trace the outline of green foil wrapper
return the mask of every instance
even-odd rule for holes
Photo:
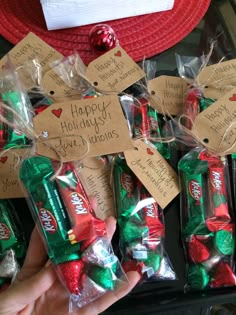
[[[143,238],[148,235],[148,232],[149,230],[147,226],[142,227],[135,224],[129,221],[123,224],[122,232],[122,236],[121,237],[123,241],[127,243],[131,243],[133,241],[138,239],[142,241]]]
[[[186,207],[188,214],[188,220],[184,228],[184,234],[190,235],[193,234],[208,234],[208,231],[206,227],[205,220],[205,213],[204,192],[203,192],[205,188],[202,174],[183,174],[185,186],[184,191],[186,195]]]
[[[9,200],[0,200],[0,258],[5,256],[7,250],[13,250],[17,259],[21,259],[24,258],[26,251],[26,245],[22,230],[20,226],[19,220],[15,210],[12,204]]]
[[[28,111],[24,108],[22,108],[23,106],[22,101],[20,98],[20,94],[17,92],[11,91],[13,92],[8,92],[2,93],[2,99],[5,104],[6,104],[15,111],[22,117],[22,120],[25,120],[27,126],[26,113],[24,112]],[[16,129],[14,130],[8,126],[7,129],[7,135],[6,144],[3,149],[7,149],[12,147],[19,146],[27,144],[27,140],[24,134],[23,134],[19,131]],[[6,112],[7,118],[9,122],[14,123],[14,118],[12,113],[7,111]]]
[[[208,169],[208,165],[207,161],[203,161],[199,160],[199,151],[195,150],[196,151],[191,151],[182,158],[179,162],[178,166],[180,173],[181,184],[182,188],[181,199],[181,212],[183,228],[183,233],[185,236],[189,236],[193,234],[201,234],[199,235],[209,234],[209,230],[207,229],[205,217],[207,204],[207,187],[206,178]]]
[[[206,98],[201,98],[199,101],[200,108],[200,112],[201,112],[206,109],[212,104],[216,101],[214,99]]]
[[[225,230],[221,230],[217,232],[216,233],[214,239],[215,246],[217,250],[219,250],[222,254],[226,255],[230,255],[234,253],[235,245],[234,237],[232,233]]]
[[[129,220],[130,216],[138,222],[143,222],[140,216],[140,212],[134,210],[139,200],[139,191],[137,188],[138,183],[137,179],[133,173],[128,166],[125,160],[117,157],[115,161],[113,172],[115,196],[116,208],[118,219],[119,224],[123,225],[123,221]]]
[[[153,269],[154,273],[156,273],[160,267],[161,261],[161,257],[158,253],[154,252],[148,252],[147,258],[148,259],[144,260],[145,264],[145,266]]]
[[[188,274],[188,281],[191,288],[201,290],[205,288],[208,285],[210,278],[206,270],[202,266],[198,265],[193,265],[189,267]]]
[[[69,220],[63,204],[58,193],[55,181],[51,181],[50,179],[54,172],[50,159],[45,157],[35,156],[23,161],[20,171],[20,178],[29,193],[29,197],[31,202],[34,217],[40,224],[41,230],[45,238],[48,249],[48,253],[51,260],[56,264],[62,263],[66,261],[79,259],[79,255],[78,252],[80,248],[80,244],[78,243],[71,246],[67,233],[71,228]]]
[[[158,113],[159,112],[149,105],[148,104],[147,113],[148,125],[150,132],[150,137],[153,138],[151,141],[154,145],[160,154],[167,159],[170,159],[170,150],[169,145],[168,143],[164,143],[159,140],[158,139],[164,137],[164,135],[162,131],[162,127],[163,123],[161,122],[162,118],[161,117],[162,115]],[[156,142],[154,138],[158,138]]]
[[[88,276],[98,285],[103,288],[107,290],[113,290],[115,287],[116,279],[113,279],[114,274],[112,269],[110,268],[105,268],[98,266],[93,265],[89,270],[88,272]]]

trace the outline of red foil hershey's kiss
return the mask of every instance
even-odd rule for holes
[[[228,263],[224,262],[221,262],[216,266],[215,271],[213,278],[210,282],[210,286],[214,288],[217,288],[225,286],[235,286],[236,284],[236,278],[234,273]]]
[[[82,288],[81,277],[82,277],[84,264],[83,261],[79,260],[75,260],[73,261],[65,262],[58,265],[57,266],[57,270],[60,276],[60,277],[70,292],[71,293],[77,295],[81,292]]]
[[[210,257],[210,251],[207,247],[206,245],[201,242],[200,242],[194,235],[188,243],[188,251],[190,259],[195,263],[200,263],[206,260]]]

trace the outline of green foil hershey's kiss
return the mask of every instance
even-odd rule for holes
[[[202,265],[193,265],[189,267],[188,274],[188,281],[191,288],[196,289],[203,289],[208,285],[210,277],[209,276],[207,272]]]
[[[232,233],[225,230],[221,230],[217,232],[216,232],[214,240],[216,248],[223,254],[226,255],[231,255],[234,251],[235,244],[234,237]]]
[[[115,286],[115,282],[113,279],[113,270],[112,272],[111,268],[105,268],[98,266],[94,266],[96,265],[92,266],[88,273],[88,276],[98,285],[103,288],[107,290],[113,290]]]

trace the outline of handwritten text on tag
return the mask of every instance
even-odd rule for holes
[[[204,95],[209,98],[218,99],[224,96],[228,92],[236,86],[236,58],[228,61],[223,62],[212,65],[205,68],[199,73],[197,80],[198,84],[204,88]]]
[[[177,175],[171,167],[155,148],[150,147],[149,145],[145,143],[141,140],[137,140],[134,144],[136,149],[131,150],[125,152],[125,156],[128,165],[135,174],[144,185],[149,192],[157,202],[163,209],[180,193],[178,179]]]
[[[103,220],[110,216],[115,216],[114,209],[113,194],[112,189],[110,183],[110,178],[111,170],[109,165],[105,164],[104,159],[92,158],[83,160],[82,164],[82,168],[79,170],[80,174],[80,178],[82,179],[85,189],[88,195],[92,195],[96,200],[96,206],[94,210],[97,217]]]
[[[47,44],[33,33],[29,33],[26,37],[17,44],[9,53],[12,62],[17,68],[23,65],[27,62],[36,58],[39,62],[42,69],[43,74],[50,70],[50,62],[62,58],[61,54]],[[33,83],[30,73],[24,69],[19,69],[19,73],[20,77],[23,82],[22,82],[26,88],[32,87]],[[6,56],[0,60],[0,69],[8,61]]]
[[[129,133],[126,121],[122,111],[118,96],[103,96],[95,98],[54,104],[38,115],[34,119],[35,132],[44,136],[44,140],[38,142],[37,147],[38,153],[58,160],[58,154],[64,162],[77,160],[85,157],[90,157],[97,156],[119,152],[132,148],[132,144]]]
[[[193,133],[204,142],[206,147],[213,150],[217,153],[221,154],[223,152],[230,154],[236,152],[236,145],[235,141],[236,137],[236,88],[226,94],[221,98],[197,116],[194,122],[194,127],[192,130]]]
[[[130,86],[144,77],[145,73],[119,45],[118,47],[114,48],[96,59],[89,64],[86,72],[86,76],[90,82],[94,84],[98,90],[117,93],[121,92]]]
[[[24,197],[24,193],[21,189],[19,177],[19,171],[20,161],[26,153],[26,150],[22,149],[23,150],[17,150],[13,149],[3,154],[0,158],[0,199],[5,199],[20,198]]]
[[[182,111],[187,89],[187,84],[184,79],[179,77],[165,76],[161,76],[149,81],[148,82],[148,88],[150,95],[150,104],[156,109],[160,112],[165,114],[176,115]]]

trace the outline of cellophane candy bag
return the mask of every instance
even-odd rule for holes
[[[10,201],[6,199],[1,199],[0,202],[0,289],[4,284],[9,283],[14,279],[18,271],[20,266],[23,262],[26,252],[26,244],[23,231],[20,225],[18,217],[15,209]]]
[[[202,148],[196,148],[188,153],[180,160],[178,165],[181,185],[181,218],[182,224],[181,231],[186,257],[188,264],[187,272],[188,288],[200,290],[208,287],[212,288],[216,288],[236,285],[236,280],[234,270],[235,228],[233,217],[229,175],[228,166],[226,158],[212,155]]]
[[[117,156],[115,160],[113,172],[113,180],[116,208],[120,234],[120,249],[122,256],[122,265],[125,271],[136,270],[144,277],[160,280],[166,279],[171,280],[176,279],[176,275],[171,266],[168,258],[165,252],[164,246],[165,230],[163,212],[159,205],[149,193],[127,165],[126,160]]]
[[[43,70],[41,65],[38,59],[34,57],[34,59],[29,60],[22,65],[18,71],[19,75],[23,75],[26,77],[31,78],[27,81],[31,83],[27,86],[25,86],[25,88],[29,97],[35,113],[38,114],[52,104],[53,102],[50,96],[49,97],[44,89],[42,82],[43,74]]]
[[[134,139],[144,138],[142,139],[149,144],[154,148],[167,159],[170,159],[170,149],[169,144],[161,140],[165,138],[164,127],[165,122],[162,114],[158,113],[158,111],[151,106],[149,101],[147,97],[141,95],[134,98],[130,96],[125,95],[120,97],[121,105],[126,117],[128,124],[130,132],[131,137]]]
[[[77,52],[73,53],[75,54],[62,58],[64,59],[54,61],[54,62],[50,64],[53,69],[66,84],[71,88],[78,92],[78,97],[83,95],[91,86],[91,85],[87,80],[85,76],[86,68],[86,67],[82,60]]]
[[[53,181],[51,178],[58,165],[46,157],[38,156],[34,156],[23,161],[20,172],[20,178],[27,191],[29,200],[34,218],[37,223],[44,241],[46,245],[49,257],[54,265],[57,273],[62,282],[70,293],[71,299],[71,304],[77,307],[81,307],[95,300],[107,292],[113,290],[124,283],[125,279],[118,260],[114,254],[106,233],[106,229],[105,222],[96,218],[88,198],[85,192],[77,173],[74,163],[64,163],[59,175]]]
[[[191,131],[194,126],[194,121],[199,113],[200,113],[206,109],[216,100],[205,97],[202,88],[198,83],[197,77],[207,59],[204,56],[200,57],[188,57],[184,56],[176,55],[176,59],[179,76],[183,78],[188,83],[188,87],[183,103],[183,108],[180,114],[173,120],[169,122],[175,135],[177,142],[176,140],[177,149],[182,152],[182,156],[198,145],[197,141],[191,136]]]
[[[26,125],[30,128],[32,127],[33,111],[29,98],[18,77],[17,71],[12,63],[8,60],[6,64],[1,70],[1,77],[0,98],[3,104],[4,103],[6,107],[1,106],[0,111],[1,115],[6,119],[7,123],[0,120],[0,149],[6,149],[11,148],[16,146],[20,147],[29,143],[29,141],[25,135],[20,131],[26,129]],[[9,106],[9,110],[7,109]]]

